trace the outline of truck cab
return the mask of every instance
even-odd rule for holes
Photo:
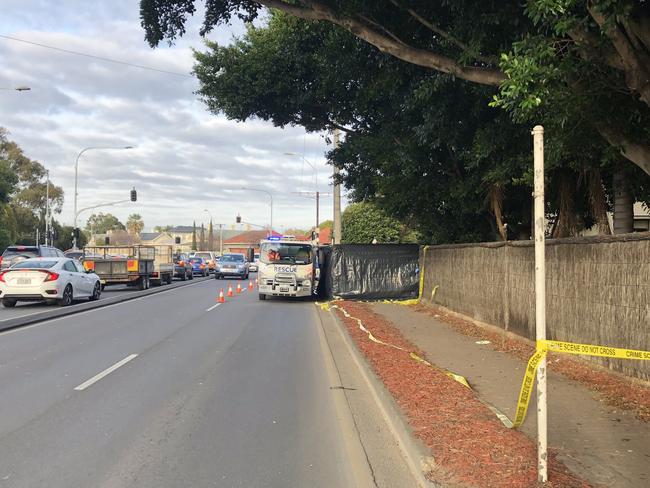
[[[320,277],[320,269],[318,259],[318,247],[314,241],[299,241],[298,240],[275,237],[260,242],[260,252],[258,278],[259,299],[264,300],[269,296],[306,297],[316,294]]]

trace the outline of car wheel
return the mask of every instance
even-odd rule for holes
[[[17,300],[9,299],[3,299],[2,301],[2,305],[7,308],[11,308],[16,306]]]
[[[63,295],[61,299],[59,299],[59,304],[61,307],[65,307],[71,305],[73,302],[73,290],[71,285],[67,285],[63,291]]]
[[[263,301],[267,299],[267,298],[266,294],[259,294],[258,296],[259,300],[262,300]]]
[[[245,281],[246,280],[250,279],[249,278],[249,273],[245,273],[247,274],[244,276]]]
[[[99,282],[96,282],[94,286],[92,295],[89,297],[89,301],[96,301],[100,299],[101,293],[101,286]]]

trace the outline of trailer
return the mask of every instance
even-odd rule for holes
[[[99,277],[103,288],[108,285],[123,284],[130,286],[136,286],[141,290],[149,289],[154,269],[154,264],[156,256],[156,250],[154,246],[131,245],[133,246],[84,246],[83,266],[88,270],[94,271]]]
[[[150,279],[153,284],[162,286],[163,285],[172,283],[174,273],[173,246],[171,245],[154,245],[155,251],[154,267]]]

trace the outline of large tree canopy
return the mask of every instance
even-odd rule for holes
[[[266,8],[272,8],[304,20],[328,22],[350,33],[360,40],[406,63],[443,73],[474,83],[501,88],[493,103],[507,109],[517,120],[545,124],[550,116],[559,126],[576,118],[566,113],[569,106],[581,111],[583,122],[626,158],[650,175],[650,15],[646,0],[529,0],[525,2],[490,0],[459,0],[451,2],[434,2],[423,0],[206,0],[202,35],[235,16],[251,22]],[[184,34],[186,18],[196,12],[195,0],[141,0],[141,17],[148,41],[153,47],[165,39],[171,41]]]

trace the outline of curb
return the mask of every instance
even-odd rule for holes
[[[0,322],[0,332],[18,328],[33,324],[39,322],[58,318],[104,307],[167,291],[215,278],[206,277],[189,282],[182,282],[164,286],[159,286],[142,291],[136,291],[125,294],[125,296],[116,296],[92,302],[85,302],[63,308],[53,310],[49,310],[20,317],[17,317]]]
[[[361,373],[378,405],[387,424],[398,444],[412,474],[418,482],[418,486],[426,488],[439,487],[436,484],[426,479],[424,472],[435,469],[434,459],[429,449],[420,441],[414,437],[413,432],[400,408],[393,397],[375,373],[363,355],[358,349],[349,335],[345,326],[337,315],[331,311],[326,312],[319,309],[317,313],[328,313],[334,320],[348,350]]]

